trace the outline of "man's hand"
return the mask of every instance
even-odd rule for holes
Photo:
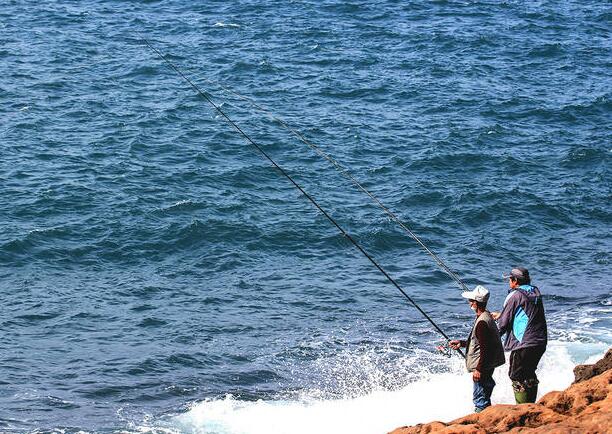
[[[491,315],[494,320],[496,320],[500,317],[501,313],[499,312],[491,312]]]
[[[472,373],[472,377],[474,382],[479,382],[481,378],[481,372],[475,369]]]
[[[452,349],[457,350],[461,347],[461,341],[459,340],[451,340],[450,342],[449,340],[449,345]]]

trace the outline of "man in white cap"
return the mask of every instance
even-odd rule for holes
[[[467,340],[452,340],[449,343],[452,349],[467,347],[466,362],[467,371],[472,373],[473,385],[473,402],[477,413],[491,405],[490,399],[495,383],[492,377],[495,368],[504,364],[505,360],[503,347],[496,323],[486,308],[490,293],[485,287],[479,285],[472,291],[462,292],[463,297],[468,299],[471,309],[475,311],[476,319]]]

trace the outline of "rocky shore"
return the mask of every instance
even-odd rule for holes
[[[574,370],[575,382],[564,391],[554,391],[547,394],[534,404],[510,405],[494,405],[477,414],[475,413],[446,423],[434,422],[396,429],[390,434],[465,433],[545,433],[590,434],[612,432],[612,348],[607,351],[603,359],[592,365],[578,365]]]

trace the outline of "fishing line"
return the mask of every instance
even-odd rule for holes
[[[450,339],[446,334],[433,320],[369,254],[335,221],[316,201],[313,197],[309,194],[280,166],[266,153],[264,149],[250,138],[214,101],[185,75],[158,50],[149,43],[145,38],[144,43],[164,61],[177,73],[224,118],[231,125],[252,145],[283,175],[341,232],[341,234],[349,240],[405,297],[431,324],[448,342]],[[457,351],[465,358],[465,356],[461,350]]]
[[[211,84],[218,86],[223,90],[247,102],[272,119],[277,122],[284,128],[290,132],[297,138],[334,166],[335,169],[354,184],[360,190],[367,195],[423,249],[431,256],[440,268],[465,291],[469,291],[469,289],[456,273],[451,270],[444,261],[425,244],[399,217],[383,204],[381,200],[366,188],[344,167],[330,155],[309,140],[301,133],[289,125],[282,119],[276,116],[271,111],[260,105],[255,101],[232,90],[219,83],[204,77],[200,78]]]

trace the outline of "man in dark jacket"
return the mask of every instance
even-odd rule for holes
[[[497,320],[497,324],[501,335],[506,335],[505,346],[505,351],[511,351],[510,358],[509,376],[512,382],[515,398],[517,404],[535,402],[538,388],[538,379],[535,371],[540,360],[546,349],[547,341],[547,327],[541,293],[538,288],[532,285],[528,270],[522,267],[512,268],[510,273],[504,277],[508,279],[510,288],[501,313],[492,313],[493,318]]]
[[[475,407],[475,412],[479,412],[492,404],[490,399],[495,383],[492,377],[495,368],[504,364],[505,360],[504,352],[497,326],[490,313],[486,309],[489,293],[487,289],[479,285],[472,291],[463,292],[462,296],[468,300],[471,308],[475,311],[476,319],[467,340],[453,340],[449,342],[451,348],[456,349],[467,347],[466,364],[467,371],[472,373],[473,385],[473,400]]]

